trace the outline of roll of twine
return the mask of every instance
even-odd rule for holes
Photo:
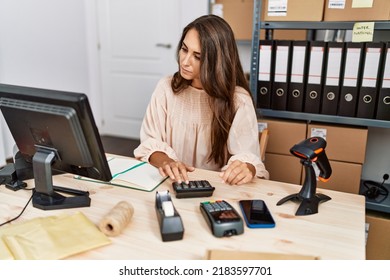
[[[102,219],[99,224],[99,228],[105,235],[110,236],[116,236],[120,234],[129,223],[134,213],[134,209],[132,205],[125,201],[121,201],[115,205]]]

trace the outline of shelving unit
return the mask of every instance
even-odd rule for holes
[[[250,88],[256,105],[257,103],[257,90],[259,51],[260,29],[270,30],[279,29],[302,29],[314,31],[317,30],[352,30],[354,26],[355,22],[285,22],[261,22],[262,4],[262,0],[254,0],[253,29],[251,56],[250,81]],[[268,109],[263,109],[257,108],[258,113],[264,117],[268,117],[285,119],[304,120],[309,122],[312,121],[359,126],[390,128],[390,121],[371,119],[367,119],[329,115],[315,114],[287,111],[283,111]],[[374,30],[390,30],[390,21],[379,21],[375,23]]]
[[[317,30],[353,30],[355,22],[287,22],[283,21],[277,22],[261,22],[262,8],[262,0],[254,0],[253,31],[251,50],[250,87],[255,104],[257,104],[257,94],[259,50],[260,30],[265,30],[266,39],[272,39],[272,31],[276,29],[299,30],[307,30],[307,39],[310,40],[315,38],[314,36]],[[366,199],[366,206],[367,211],[366,220],[370,227],[368,238],[366,245],[367,249],[367,259],[389,259],[389,248],[387,240],[381,237],[382,233],[389,229],[390,223],[390,210],[390,199],[388,196],[385,201],[378,202],[376,199]],[[287,111],[260,108],[256,108],[257,112],[262,116],[270,119],[279,120],[299,120],[308,124],[311,122],[317,122],[327,124],[344,125],[368,128],[379,128],[387,130],[390,128],[390,121],[339,116]],[[390,21],[375,21],[374,30],[390,30]],[[388,145],[379,148],[388,151]],[[389,156],[384,152],[384,157]],[[376,162],[371,160],[370,164]],[[355,164],[351,163],[351,166]]]

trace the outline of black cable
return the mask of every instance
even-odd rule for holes
[[[388,196],[389,194],[389,189],[388,191],[386,187],[384,187],[384,183],[389,179],[389,175],[388,174],[384,174],[382,183],[379,183],[374,181],[368,180],[363,182],[363,184],[366,189],[367,190],[363,193],[367,198],[374,199],[375,199],[381,195],[384,196],[381,200],[376,202],[381,202],[385,200]]]
[[[24,207],[19,215],[13,218],[12,219],[0,224],[0,227],[13,221],[14,221],[20,217],[24,212],[28,205],[32,199],[35,192],[35,189],[29,189],[32,190],[32,194],[28,201]]]

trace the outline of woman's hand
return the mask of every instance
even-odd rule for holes
[[[237,160],[231,162],[225,170],[220,173],[220,176],[225,183],[232,185],[239,185],[247,183],[251,181],[254,177],[256,173],[255,167],[251,164],[247,163]]]
[[[169,176],[171,180],[172,180],[179,183],[186,182],[188,185],[189,181],[189,180],[187,172],[191,172],[195,170],[195,168],[178,161],[167,161],[163,163],[161,167],[159,167],[159,171],[162,176]]]
[[[191,166],[188,166],[180,161],[176,161],[172,159],[162,152],[155,152],[150,156],[149,161],[150,163],[159,169],[160,174],[165,177],[165,176],[169,176],[171,180],[180,183],[183,181],[189,184],[189,180],[187,172],[191,172],[195,170],[195,168]]]

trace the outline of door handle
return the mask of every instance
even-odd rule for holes
[[[170,49],[172,47],[171,44],[167,43],[169,44],[158,43],[157,42],[156,47],[160,47]]]

